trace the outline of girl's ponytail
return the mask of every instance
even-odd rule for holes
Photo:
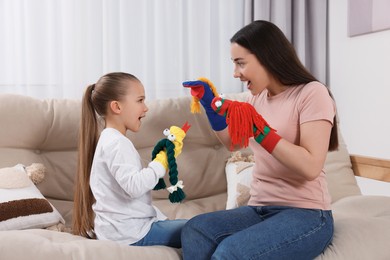
[[[81,236],[93,238],[93,226],[94,216],[92,206],[94,202],[94,198],[89,184],[91,168],[94,154],[98,139],[98,123],[95,110],[92,101],[92,96],[94,93],[95,84],[94,84],[87,87],[82,100],[81,113],[81,118],[79,134],[78,153],[78,159],[77,172],[75,182],[74,202],[73,213],[73,233]]]

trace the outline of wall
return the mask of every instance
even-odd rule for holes
[[[329,66],[329,79],[328,83],[335,97],[340,121],[340,128],[350,153],[360,155],[390,159],[390,40],[390,30],[352,37],[348,37],[348,0],[329,0],[329,51],[330,55]]]

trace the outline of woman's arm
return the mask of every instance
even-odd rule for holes
[[[225,130],[218,131],[214,131],[217,137],[222,144],[229,150],[230,150],[230,147],[231,139],[229,135],[228,128],[223,129]]]
[[[217,137],[222,144],[230,151],[236,151],[242,149],[244,148],[237,145],[232,148],[234,149],[231,149],[231,138],[229,134],[228,128],[223,129],[225,130],[218,131],[214,131]]]
[[[272,154],[278,161],[288,168],[300,175],[308,181],[315,179],[320,174],[324,164],[328,150],[330,136],[332,125],[328,120],[317,120],[316,121],[312,121],[301,124],[300,129],[300,141],[299,145],[292,144],[282,138],[275,147]]]

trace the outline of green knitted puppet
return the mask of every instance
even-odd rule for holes
[[[186,121],[182,128],[175,126],[171,126],[170,129],[165,129],[163,133],[167,137],[162,139],[157,143],[152,152],[152,161],[159,153],[159,152],[165,149],[167,156],[168,160],[169,180],[172,186],[168,187],[167,189],[169,192],[169,200],[173,203],[181,202],[185,198],[185,194],[182,189],[183,189],[183,181],[178,179],[178,173],[176,161],[176,158],[181,152],[183,144],[183,141],[190,126]],[[153,188],[156,190],[165,189],[166,185],[164,179],[160,178],[158,184]]]

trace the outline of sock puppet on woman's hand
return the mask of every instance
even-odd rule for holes
[[[226,117],[226,122],[228,125],[229,134],[232,140],[231,149],[236,145],[243,147],[248,147],[248,138],[252,137],[270,153],[271,153],[281,138],[269,125],[260,114],[258,114],[254,107],[250,103],[227,100],[220,97],[213,98],[211,105],[212,109],[220,115]]]
[[[191,113],[200,113],[199,101],[204,108],[212,129],[216,131],[220,131],[226,128],[227,126],[226,122],[226,118],[217,114],[211,107],[211,103],[214,97],[218,97],[219,96],[212,82],[206,78],[199,78],[198,80],[192,81],[186,81],[182,83],[184,87],[191,89],[191,94],[193,98],[191,106]]]
[[[169,169],[169,180],[172,186],[168,187],[167,189],[169,192],[169,200],[174,203],[177,202],[181,202],[185,198],[185,194],[182,189],[184,188],[183,181],[178,180],[178,173],[176,161],[176,157],[181,153],[183,145],[183,141],[190,126],[186,121],[182,128],[175,126],[171,126],[170,129],[165,129],[163,133],[167,137],[162,139],[157,143],[152,152],[152,159],[153,159],[159,162],[167,169]],[[165,189],[166,185],[164,179],[160,178],[158,183],[154,188],[154,190]]]

